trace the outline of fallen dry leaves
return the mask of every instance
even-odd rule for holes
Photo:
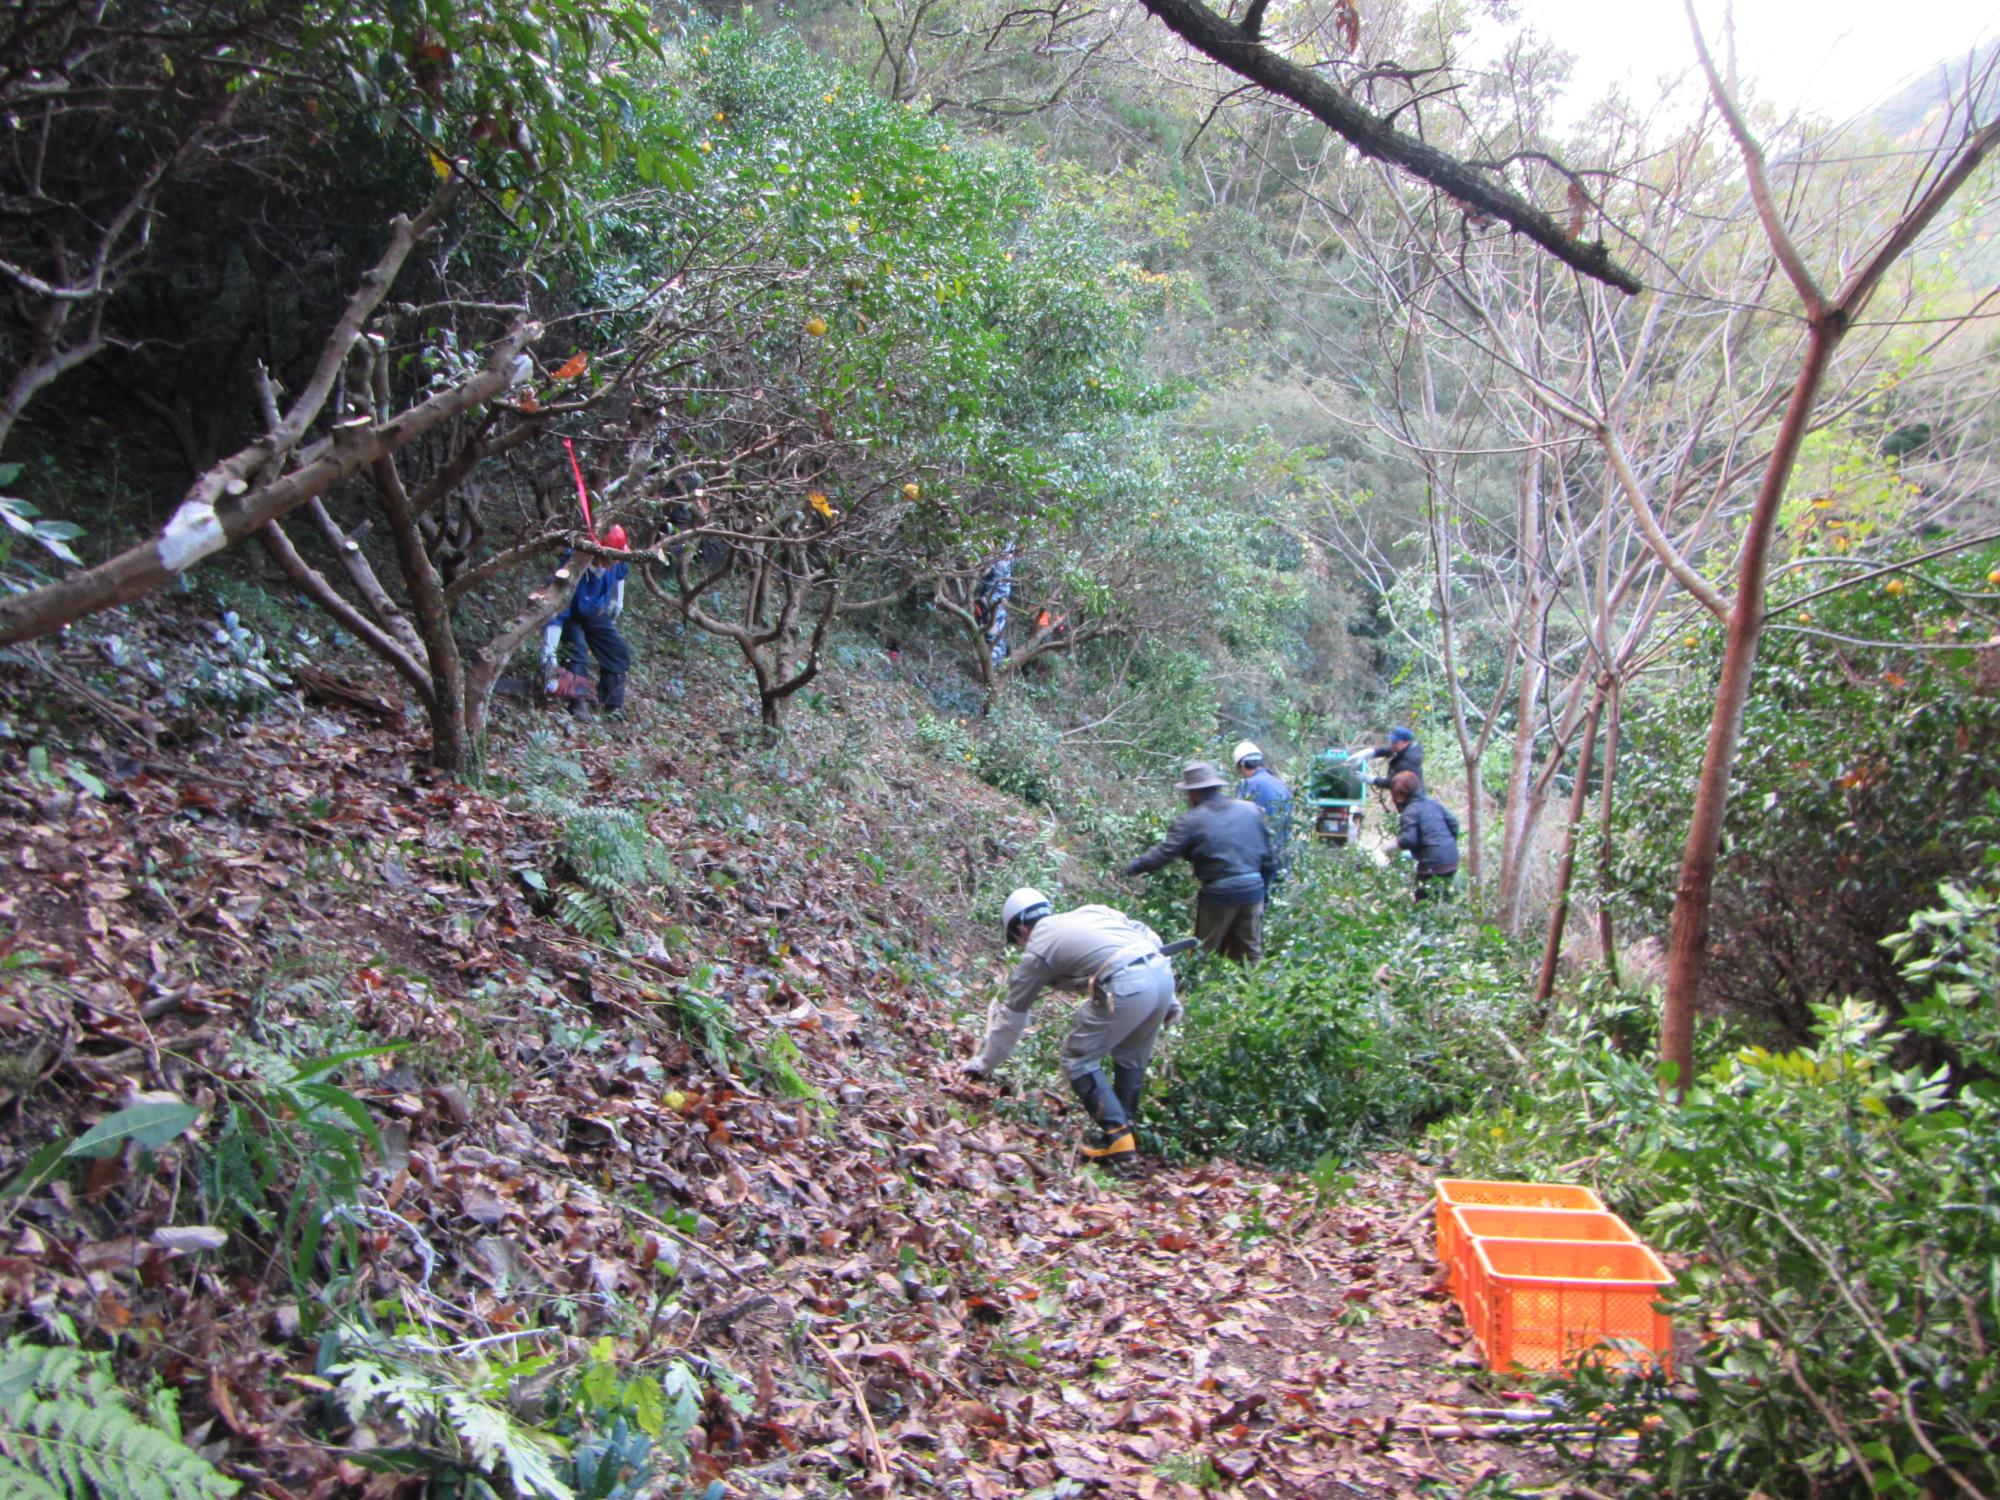
[[[261,1048],[311,1053],[372,1041],[411,1047],[343,1075],[380,1124],[385,1145],[364,1186],[353,1297],[404,1310],[439,1342],[498,1341],[537,1330],[535,1348],[573,1353],[608,1331],[632,1365],[692,1355],[735,1371],[756,1397],[748,1413],[712,1400],[693,1439],[692,1476],[733,1494],[1190,1495],[1400,1495],[1523,1462],[1517,1450],[1481,1440],[1433,1444],[1406,1410],[1472,1397],[1475,1382],[1429,1256],[1422,1172],[1391,1155],[1324,1203],[1309,1183],[1220,1165],[1157,1169],[1130,1187],[1080,1173],[1065,1139],[994,1121],[988,1091],[957,1081],[946,1063],[961,1041],[932,977],[972,962],[939,945],[935,898],[889,888],[853,854],[873,847],[882,810],[857,796],[815,821],[772,814],[723,829],[690,799],[651,801],[651,830],[675,854],[677,881],[626,912],[626,954],[598,950],[551,920],[521,870],[554,871],[549,828],[517,807],[417,768],[407,733],[338,706],[268,716],[197,748],[141,756],[114,740],[81,747],[110,788],[101,799],[11,770],[0,781],[1,1020],[12,1062],[0,1085],[8,1162],[150,1093],[213,1107]],[[293,1289],[274,1262],[189,1219],[196,1157],[188,1139],[95,1162],[6,1210],[0,1284],[17,1328],[73,1320],[181,1389],[193,1439],[268,1496],[405,1493],[348,1461]],[[993,792],[889,745],[879,770],[917,817],[947,821],[975,805],[989,830],[1033,826]],[[642,743],[657,786],[716,757],[714,711],[654,722]],[[679,1015],[690,994],[724,1002],[740,1039],[727,1069]],[[812,1097],[790,1097],[755,1060],[783,1034]],[[620,745],[579,733],[573,742],[608,797]]]

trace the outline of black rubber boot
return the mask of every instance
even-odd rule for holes
[[[1071,1085],[1086,1113],[1101,1126],[1108,1130],[1129,1128],[1129,1121],[1117,1095],[1108,1084],[1100,1068],[1093,1068],[1090,1072],[1070,1079]]]
[[[1096,1128],[1088,1131],[1078,1149],[1086,1159],[1121,1176],[1137,1171],[1136,1143],[1124,1110],[1116,1093],[1108,1086],[1100,1069],[1094,1068],[1089,1073],[1071,1079],[1071,1083],[1086,1111],[1096,1123]]]
[[[1113,1091],[1125,1116],[1128,1126],[1136,1124],[1142,1097],[1146,1070],[1143,1064],[1117,1063],[1114,1068]]]

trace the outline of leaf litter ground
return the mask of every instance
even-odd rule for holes
[[[747,1411],[712,1398],[693,1437],[692,1481],[743,1496],[863,1493],[1315,1496],[1453,1494],[1491,1474],[1535,1475],[1535,1456],[1482,1438],[1437,1439],[1430,1404],[1493,1400],[1429,1259],[1428,1176],[1406,1155],[1378,1156],[1332,1195],[1306,1180],[1217,1164],[1152,1168],[1138,1184],[1108,1183],[1075,1161],[1065,1104],[1043,1099],[1052,1130],[995,1118],[993,1093],[952,1073],[994,958],[955,923],[989,863],[1043,836],[1024,808],[884,734],[837,769],[844,796],[805,780],[760,801],[703,774],[748,752],[705,726],[740,721],[740,708],[695,666],[680,701],[613,731],[552,721],[598,798],[639,807],[674,860],[673,879],[624,905],[614,948],[554,920],[560,832],[549,817],[419,768],[406,733],[340,694],[169,749],[115,716],[68,733],[72,756],[107,785],[101,798],[9,754],[0,786],[5,1067],[0,1082],[6,1173],[40,1146],[140,1100],[182,1098],[207,1108],[272,1051],[303,1057],[392,1040],[410,1049],[344,1075],[381,1125],[384,1150],[367,1175],[355,1300],[396,1307],[440,1341],[507,1341],[568,1357],[609,1332],[630,1367],[677,1357],[735,1372],[754,1395]],[[74,1327],[181,1390],[190,1436],[258,1495],[411,1495],[410,1482],[355,1463],[371,1440],[326,1402],[297,1292],[265,1245],[225,1245],[190,1223],[197,1155],[186,1137],[147,1160],[128,1150],[6,1206],[0,1287],[17,1329]],[[830,712],[892,723],[901,688],[876,681]],[[874,849],[915,847],[925,829],[924,876],[886,882]],[[734,1039],[696,1023],[724,1005]]]

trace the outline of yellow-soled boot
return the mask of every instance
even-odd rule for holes
[[[1087,1132],[1079,1148],[1081,1155],[1087,1160],[1119,1176],[1136,1175],[1139,1165],[1135,1138],[1129,1126],[1121,1125]]]

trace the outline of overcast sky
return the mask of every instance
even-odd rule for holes
[[[2000,0],[1735,0],[1738,68],[1770,104],[1845,118],[1865,109],[1917,74],[1948,58],[1961,60],[1971,47],[2000,33]],[[1652,96],[1659,78],[1694,68],[1694,54],[1681,0],[1516,0],[1521,23],[1544,33],[1578,58],[1576,93],[1585,100],[1622,80],[1637,99]],[[1696,0],[1712,48],[1718,48],[1724,10],[1723,0]]]

